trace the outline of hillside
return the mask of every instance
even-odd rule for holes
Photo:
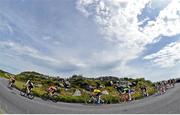
[[[0,70],[0,77],[9,78],[10,75],[14,75],[10,73],[2,70]]]
[[[150,95],[155,93],[154,84],[150,81],[143,78],[134,79],[130,78],[121,78],[113,76],[101,76],[97,78],[87,78],[81,75],[73,75],[65,80],[63,77],[55,77],[46,75],[32,71],[28,71],[22,72],[16,75],[11,74],[2,70],[0,70],[0,77],[4,77],[7,78],[12,75],[16,77],[16,82],[15,84],[17,89],[21,89],[25,86],[23,86],[28,79],[31,79],[35,85],[35,89],[34,87],[33,92],[36,96],[42,97],[42,96],[50,85],[54,85],[58,86],[59,100],[60,101],[69,102],[84,103],[84,100],[89,97],[88,93],[97,87],[98,83],[101,90],[106,92],[109,94],[104,95],[105,100],[109,103],[117,103],[121,101],[118,92],[114,86],[113,84],[115,84],[119,82],[121,84],[131,83],[130,85],[133,90],[137,91],[132,96],[136,99],[142,98],[142,93],[141,95],[140,87],[141,85],[145,85],[148,87],[148,91]],[[82,94],[78,96],[74,94],[76,90],[79,90]]]

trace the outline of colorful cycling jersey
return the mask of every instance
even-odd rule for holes
[[[56,91],[57,90],[55,86],[50,86],[48,89],[48,91]]]
[[[126,87],[124,87],[124,91],[130,90],[130,87],[128,86]]]
[[[101,93],[101,91],[97,89],[96,89],[92,92],[95,93]]]
[[[26,86],[30,88],[33,88],[34,86],[34,85],[29,79],[26,83]]]

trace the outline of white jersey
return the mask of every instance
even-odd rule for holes
[[[29,79],[26,83],[26,86],[31,86],[29,85],[33,86],[33,85],[32,81],[31,83]]]

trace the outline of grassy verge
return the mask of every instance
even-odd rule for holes
[[[83,93],[82,96],[73,96],[73,94],[75,90],[75,88],[72,88],[68,90],[66,90],[63,88],[61,88],[60,91],[62,93],[59,93],[58,101],[64,102],[75,103],[83,103],[90,98],[87,93],[82,91],[82,89],[80,89],[82,92]],[[109,93],[109,95],[104,95],[102,96],[103,100],[105,100],[106,103],[117,103],[121,102],[120,97],[116,91],[113,87],[106,87],[106,89]],[[33,88],[33,92],[35,96],[39,97],[43,97],[42,96],[46,91],[45,92],[46,88],[47,87],[41,86],[37,86]],[[24,86],[25,82],[17,80],[16,79],[15,86],[18,90],[24,89],[22,88],[26,87]],[[138,89],[137,90],[136,88],[137,92],[135,92],[132,96],[135,100],[143,98],[143,97],[141,93]],[[155,91],[153,87],[149,87],[148,89],[148,93],[151,95],[155,93]],[[8,75],[4,74],[3,75],[1,72],[0,77],[6,78],[9,78]]]
[[[8,79],[9,77],[9,75],[5,73],[0,73],[0,77]]]
[[[0,110],[0,114],[4,114],[1,109]]]

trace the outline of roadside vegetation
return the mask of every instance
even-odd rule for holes
[[[92,87],[96,87],[98,81],[98,83],[100,83],[102,91],[106,91],[108,94],[103,95],[102,97],[106,102],[107,103],[118,103],[122,102],[121,97],[115,88],[111,85],[110,86],[110,81],[117,82],[117,81],[122,82],[123,82],[127,81],[136,83],[137,84],[132,87],[136,92],[131,96],[135,99],[141,99],[143,96],[141,92],[140,87],[142,85],[146,85],[148,88],[148,93],[151,95],[155,93],[156,91],[152,82],[143,78],[131,79],[133,78],[120,78],[111,76],[107,76],[95,78],[91,78],[85,77],[82,75],[74,75],[70,77],[65,79],[62,77],[54,77],[46,75],[41,74],[36,72],[32,72],[30,71],[19,73],[21,74],[14,75],[10,73],[0,70],[0,77],[3,77],[8,79],[10,76],[15,76],[16,78],[15,86],[17,89],[21,89],[25,86],[24,85],[28,79],[31,79],[34,84],[35,84],[35,88],[33,88],[33,94],[38,97],[42,97],[42,96],[50,85],[55,85],[59,87],[58,92],[58,101],[73,103],[83,103],[88,99],[90,98],[88,92],[89,94],[89,89],[87,88],[87,84]],[[71,86],[66,86],[63,81],[69,81],[70,85]],[[80,95],[75,95],[76,90],[81,91]]]

